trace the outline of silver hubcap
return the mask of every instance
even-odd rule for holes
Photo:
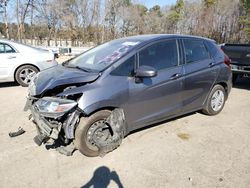
[[[224,95],[223,91],[219,90],[217,90],[213,95],[211,101],[211,106],[214,111],[218,111],[222,108],[224,101]]]
[[[27,68],[26,68],[21,71],[19,76],[23,83],[28,84],[30,83],[31,79],[35,76],[36,72],[34,70]]]
[[[111,138],[111,134],[109,126],[105,124],[104,120],[99,120],[91,125],[87,133],[87,137],[86,140],[87,146],[91,149],[95,151],[98,151],[97,143],[102,143],[107,141]]]

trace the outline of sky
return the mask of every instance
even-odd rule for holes
[[[151,8],[155,5],[160,5],[161,6],[168,5],[172,5],[177,1],[175,0],[145,0],[143,1],[145,5],[149,8]]]

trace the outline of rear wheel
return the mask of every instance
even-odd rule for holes
[[[223,108],[225,103],[226,95],[224,87],[220,85],[215,85],[209,95],[206,102],[204,109],[203,108],[202,112],[208,115],[215,115],[221,112]]]
[[[28,86],[31,80],[39,71],[37,68],[31,65],[26,65],[19,67],[17,70],[15,74],[15,78],[16,80],[21,86],[26,87]]]
[[[76,147],[82,154],[90,157],[94,157],[99,155],[99,150],[96,143],[99,142],[105,141],[111,138],[112,136],[112,132],[110,128],[105,122],[106,118],[110,116],[111,112],[107,110],[102,110],[95,113],[89,117],[83,118],[81,118],[80,122],[76,129],[75,134],[75,138],[74,142]]]

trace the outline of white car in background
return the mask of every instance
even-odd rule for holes
[[[43,49],[30,46],[22,44],[17,42],[6,40],[0,40],[0,82],[12,82],[16,81],[22,86],[27,87],[32,77],[40,71],[44,70],[57,65],[58,64],[55,60],[55,54],[50,50]]]

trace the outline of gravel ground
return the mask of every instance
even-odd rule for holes
[[[224,109],[219,115],[211,117],[195,113],[146,129],[133,133],[126,137],[120,147],[103,158],[89,158],[82,155],[77,151],[70,157],[64,156],[53,150],[46,150],[44,146],[38,147],[32,140],[36,133],[35,127],[28,119],[28,114],[22,111],[25,101],[27,89],[13,84],[0,84],[0,100],[1,105],[0,124],[0,187],[82,187],[87,187],[91,186],[96,187],[181,187],[238,187],[249,187],[250,181],[250,87],[250,77],[238,83],[232,91]],[[27,131],[23,135],[13,138],[8,137],[8,132],[17,130],[20,125]]]

